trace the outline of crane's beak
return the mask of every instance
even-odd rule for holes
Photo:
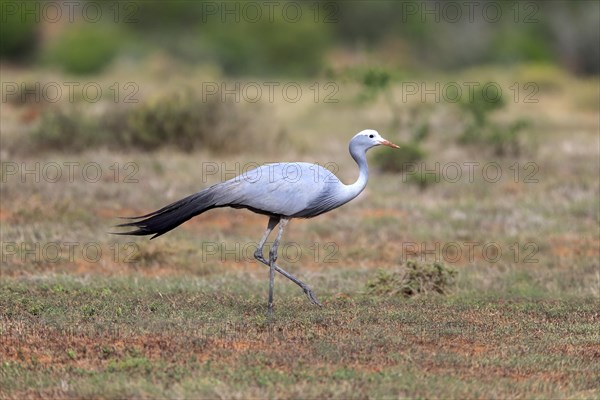
[[[381,144],[389,147],[396,148],[396,149],[401,147],[385,139],[381,139],[383,140],[379,143]]]

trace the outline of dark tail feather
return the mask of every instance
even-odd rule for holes
[[[146,218],[140,221],[120,224],[115,227],[132,227],[139,228],[133,231],[114,233],[120,235],[135,235],[139,236],[148,235],[154,235],[151,239],[155,238],[173,229],[195,216],[215,207],[212,201],[212,193],[207,189],[177,201],[149,214],[137,217],[131,217],[127,219],[135,219]]]

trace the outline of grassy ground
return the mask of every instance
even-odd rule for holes
[[[510,102],[497,120],[526,117],[530,122],[521,154],[498,158],[480,145],[464,146],[456,140],[461,128],[456,107],[432,104],[430,135],[423,145],[428,153],[425,168],[478,162],[473,179],[444,180],[423,189],[407,181],[406,176],[373,170],[367,190],[351,204],[313,220],[291,222],[280,255],[282,266],[312,285],[325,308],[312,308],[298,287],[277,277],[274,320],[265,319],[268,271],[252,259],[253,247],[266,225],[266,218],[241,210],[213,210],[157,240],[109,236],[117,216],[142,214],[244,170],[244,166],[276,160],[300,160],[331,164],[346,183],[356,178],[355,165],[346,152],[348,138],[361,128],[374,127],[392,141],[408,141],[411,126],[389,130],[390,111],[381,100],[363,105],[352,101],[352,90],[341,86],[337,104],[311,101],[267,103],[269,127],[264,136],[275,143],[264,148],[254,145],[239,154],[216,155],[204,149],[187,154],[166,149],[151,153],[94,149],[78,153],[24,149],[19,138],[34,128],[26,105],[2,104],[2,259],[0,291],[0,395],[4,398],[45,397],[328,397],[351,398],[379,397],[598,398],[600,302],[599,171],[597,83],[552,77],[540,82],[539,103]],[[368,292],[367,284],[383,272],[400,271],[408,258],[423,263],[440,261],[458,271],[456,286],[445,296],[429,294],[408,298]],[[492,70],[504,82],[532,80],[527,69],[509,72]],[[483,178],[481,169],[493,161],[504,174],[495,182]],[[491,73],[483,70],[443,80],[473,80]],[[64,176],[53,180],[56,164]],[[69,165],[73,165],[73,180],[68,177]]]
[[[294,288],[279,289],[276,320],[269,322],[264,318],[264,285],[259,280],[227,273],[224,278],[166,278],[161,280],[128,278],[76,279],[64,277],[4,286],[0,295],[4,305],[2,385],[5,397],[41,396],[157,397],[332,397],[351,398],[407,396],[412,397],[569,397],[588,398],[597,395],[598,357],[598,304],[594,299],[570,298],[558,299],[510,297],[498,294],[457,296],[404,300],[398,297],[366,296],[352,292],[325,295],[325,309],[312,308]],[[328,293],[336,290],[334,284],[318,286]],[[337,281],[343,285],[349,280],[341,278]]]

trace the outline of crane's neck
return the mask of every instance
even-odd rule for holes
[[[353,147],[351,145],[350,149],[350,153],[352,157],[358,165],[359,169],[359,176],[357,180],[352,184],[346,186],[347,190],[345,195],[347,196],[346,201],[350,201],[361,193],[366,186],[368,179],[369,172],[366,157],[366,149]]]

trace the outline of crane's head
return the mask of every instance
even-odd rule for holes
[[[377,131],[371,129],[367,129],[360,132],[353,137],[351,141],[351,145],[354,143],[359,146],[365,148],[365,150],[378,145],[383,145],[394,148],[399,148],[399,146],[381,137]]]

